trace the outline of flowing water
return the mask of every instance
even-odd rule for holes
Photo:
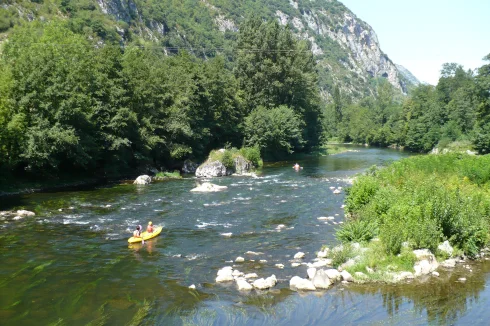
[[[410,283],[394,285],[337,285],[326,291],[310,293],[297,293],[289,289],[289,279],[295,275],[306,277],[306,266],[292,267],[291,261],[296,252],[306,252],[305,262],[311,262],[322,245],[336,245],[335,230],[344,219],[342,207],[345,194],[334,194],[331,187],[347,187],[352,176],[375,164],[379,165],[405,157],[406,153],[391,150],[356,148],[350,152],[324,157],[308,157],[298,161],[303,169],[297,172],[291,166],[296,162],[283,162],[265,165],[258,177],[232,177],[212,179],[212,183],[228,186],[227,190],[216,193],[190,193],[197,181],[193,178],[155,183],[148,186],[118,185],[90,190],[34,194],[3,199],[2,209],[23,208],[36,211],[36,216],[18,220],[0,219],[0,325],[259,325],[390,324],[487,324],[490,314],[487,309],[490,292],[487,288],[490,273],[490,263],[474,263],[471,272],[461,266],[450,272],[441,271],[441,277],[417,280]],[[279,281],[274,289],[267,291],[238,292],[235,284],[215,284],[217,270],[228,265],[235,265],[240,271],[266,277],[275,274]],[[128,246],[127,239],[136,225],[146,226],[148,221],[165,226],[161,235],[142,244]],[[333,215],[334,220],[325,222],[316,218]],[[238,255],[245,258],[245,263],[232,263]],[[457,282],[460,276],[467,277],[467,282]],[[195,291],[188,288],[195,283]],[[282,270],[275,264],[284,264]],[[259,253],[251,256],[247,251]]]

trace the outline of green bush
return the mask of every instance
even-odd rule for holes
[[[396,162],[378,172],[372,176],[361,176],[350,189],[346,198],[347,210],[356,220],[348,223],[336,233],[340,241],[357,241],[371,237],[372,225],[377,225],[379,237],[389,255],[398,255],[402,250],[402,244],[406,241],[414,248],[427,248],[436,254],[438,244],[447,238],[453,246],[460,248],[467,256],[476,256],[481,248],[488,244],[490,225],[490,194],[487,186],[490,179],[490,156],[475,157],[463,154],[450,154],[446,155],[433,155],[413,157]]]
[[[363,176],[358,179],[348,191],[348,196],[346,200],[346,212],[356,212],[368,203],[373,197],[379,188],[379,184],[377,182],[374,177],[367,176]]]
[[[403,227],[403,223],[400,223],[400,221],[395,219],[390,219],[383,224],[380,228],[380,234],[379,236],[381,240],[385,247],[386,251],[389,255],[398,255],[401,251],[402,245],[405,240],[406,235]]]
[[[251,162],[254,167],[257,168],[262,167],[263,163],[263,162],[260,155],[260,149],[257,145],[253,147],[244,147],[239,150],[240,154],[246,159]]]
[[[337,238],[343,243],[350,242],[365,242],[369,241],[377,235],[378,231],[377,222],[372,220],[364,219],[357,219],[348,222],[341,227],[336,233]]]
[[[344,263],[348,260],[354,257],[355,257],[355,253],[351,245],[352,244],[347,243],[340,246],[333,248],[331,252],[332,265],[335,269],[336,268]]]
[[[221,161],[226,168],[230,169],[234,168],[234,162],[232,150],[226,150],[222,153],[221,160]]]
[[[260,167],[264,164],[260,156],[260,149],[256,146],[254,147],[244,147],[239,150],[233,147],[225,149],[225,151],[215,150],[211,151],[208,157],[207,161],[219,161],[223,163],[227,168],[234,169],[234,161],[236,157],[241,156],[245,158],[246,160],[251,162],[254,167]]]
[[[172,172],[167,171],[159,172],[155,175],[155,179],[157,180],[168,179],[173,179],[182,178],[179,171],[177,170],[176,170]]]

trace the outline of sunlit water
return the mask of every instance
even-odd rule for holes
[[[156,183],[146,186],[120,185],[85,191],[34,194],[2,201],[3,210],[20,207],[37,211],[36,217],[19,220],[0,220],[0,325],[102,325],[153,324],[242,325],[407,324],[447,323],[458,324],[487,324],[490,316],[487,309],[490,293],[487,289],[490,265],[485,263],[473,264],[471,273],[461,267],[452,272],[441,271],[441,277],[424,279],[394,286],[380,285],[337,285],[327,291],[311,293],[297,293],[289,290],[289,279],[295,275],[306,277],[306,266],[291,268],[291,261],[298,250],[306,253],[305,262],[311,262],[321,245],[335,245],[335,230],[343,220],[342,206],[345,194],[333,194],[331,187],[346,187],[352,176],[375,164],[379,165],[408,155],[397,151],[359,148],[354,151],[326,157],[310,157],[298,162],[305,168],[296,173],[292,167],[295,162],[282,162],[266,166],[258,177],[230,177],[212,179],[212,183],[229,186],[226,191],[215,193],[190,193],[197,181],[191,177],[181,180]],[[275,288],[268,291],[240,293],[234,284],[215,284],[217,269],[234,264],[240,271],[266,277],[275,274],[279,281]],[[127,239],[137,224],[146,225],[150,220],[156,225],[164,225],[164,230],[160,236],[141,245],[128,246]],[[333,222],[317,220],[322,216],[335,216]],[[231,263],[240,255],[247,260],[239,264]],[[457,282],[460,276],[467,277],[467,282]],[[188,289],[191,284],[196,284],[196,290]],[[262,253],[250,256],[246,251]],[[274,264],[284,264],[284,270]]]

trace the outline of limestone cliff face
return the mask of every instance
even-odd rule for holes
[[[345,52],[347,56],[346,60],[342,60],[341,64],[352,74],[366,82],[370,78],[376,78],[380,77],[385,78],[396,88],[406,93],[407,89],[406,79],[401,78],[399,69],[396,66],[381,49],[376,33],[369,25],[359,19],[344,6],[344,11],[336,14],[320,9],[305,10],[301,12],[301,16],[296,16],[288,15],[278,10],[276,14],[278,20],[282,25],[291,24],[296,29],[299,37],[312,41],[314,54],[319,55],[323,54],[328,50],[317,44],[315,40],[319,38],[328,38],[336,42]],[[292,0],[290,0],[291,7],[298,8],[298,3]],[[409,82],[418,82],[414,76],[413,79],[408,79]]]

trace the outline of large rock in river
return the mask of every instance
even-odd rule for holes
[[[151,177],[147,175],[140,175],[134,182],[134,184],[142,185],[146,185],[151,183]]]
[[[242,156],[239,156],[234,159],[234,169],[236,174],[242,174],[250,172],[253,168],[253,167],[252,163],[247,160]]]
[[[196,173],[196,177],[207,177],[205,178],[214,177],[219,177],[224,176],[231,175],[233,171],[231,169],[227,169],[223,163],[219,161],[215,161],[211,162],[206,162],[197,168]]]

